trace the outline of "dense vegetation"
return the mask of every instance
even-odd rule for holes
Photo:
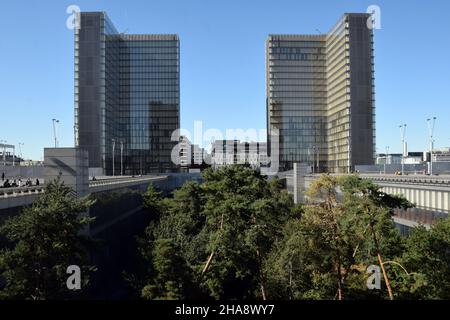
[[[393,208],[407,208],[412,205],[403,198],[391,196],[380,191],[375,184],[352,175],[341,178],[325,175],[311,184],[307,193],[309,202],[301,206],[295,204],[278,179],[268,180],[252,169],[241,166],[230,166],[214,171],[205,171],[203,183],[190,182],[175,192],[172,198],[163,198],[151,186],[144,197],[146,207],[154,218],[140,242],[140,250],[147,267],[138,286],[142,297],[148,299],[189,299],[202,298],[225,299],[439,299],[450,297],[450,223],[448,219],[440,221],[429,231],[422,227],[418,228],[407,238],[400,236],[392,220]],[[381,290],[369,290],[365,284],[370,275],[366,271],[369,265],[380,265]]]
[[[69,265],[78,265],[82,271],[82,289],[89,283],[89,276],[94,267],[89,265],[88,249],[92,241],[83,232],[94,219],[83,215],[94,202],[86,198],[78,199],[74,196],[72,189],[64,185],[59,177],[54,181],[48,183],[43,193],[32,206],[24,208],[22,213],[6,221],[0,228],[0,233],[8,239],[11,245],[6,248],[0,248],[0,299],[31,299],[35,300],[54,299],[66,299],[79,297],[85,292],[67,290],[66,281],[69,276],[66,272]]]
[[[276,179],[269,180],[250,168],[242,166],[228,166],[215,171],[204,170],[202,183],[188,182],[169,197],[165,197],[151,186],[143,196],[143,202],[151,221],[139,239],[137,249],[141,256],[141,270],[125,276],[141,298],[148,299],[450,299],[450,219],[439,220],[430,230],[419,226],[407,237],[401,237],[392,220],[393,209],[412,206],[405,199],[383,193],[376,185],[355,175],[339,177],[324,175],[312,183],[307,192],[308,202],[297,206],[280,181]],[[0,299],[68,299],[85,295],[85,291],[72,292],[66,289],[66,266],[74,264],[83,267],[83,289],[93,268],[89,262],[89,240],[81,232],[93,220],[82,215],[92,204],[92,200],[75,198],[70,191],[59,179],[47,185],[45,193],[30,207],[25,208],[22,214],[10,219],[0,228],[0,232],[9,242],[8,246],[0,250]],[[366,283],[370,275],[366,269],[372,265],[380,267],[381,289],[368,290]]]

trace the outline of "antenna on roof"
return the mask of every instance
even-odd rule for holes
[[[314,29],[320,34],[322,34],[322,32],[318,29]]]

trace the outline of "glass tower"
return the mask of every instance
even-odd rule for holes
[[[176,167],[171,160],[171,153],[179,138],[171,135],[180,127],[179,104],[179,40],[177,35],[128,35],[118,32],[104,12],[82,12],[80,16],[80,26],[75,33],[75,145],[87,149],[89,153],[89,166],[107,175],[131,175],[175,171]]]
[[[367,23],[370,14],[344,14],[329,34],[315,35],[270,35],[266,43],[266,77],[268,141],[273,130],[278,128],[279,136],[279,156],[280,170],[291,170],[294,162],[308,163],[314,171],[349,172],[358,164],[373,164],[375,153],[375,121],[373,63],[373,34]]]

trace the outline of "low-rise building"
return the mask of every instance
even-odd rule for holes
[[[241,164],[247,164],[254,168],[257,168],[268,165],[267,144],[266,142],[241,142],[238,140],[217,140],[212,143],[211,156],[211,164],[214,169],[224,165]]]

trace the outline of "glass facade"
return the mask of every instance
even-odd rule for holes
[[[373,66],[373,45],[372,30],[367,27],[368,14],[346,14],[328,34],[320,35],[270,35],[266,43],[267,107],[268,141],[270,141],[270,132],[275,128],[279,129],[280,148],[279,152],[280,170],[292,170],[294,162],[308,163],[315,171],[348,172],[357,164],[373,164],[375,153]]]
[[[267,74],[268,110],[269,122],[268,133],[271,134],[272,126],[279,129],[279,162],[281,171],[290,170],[294,162],[309,162],[313,160],[317,161],[317,153],[321,166],[326,159],[324,155],[326,144],[326,40],[323,36],[271,35],[267,42]]]
[[[120,176],[122,169],[124,174],[131,175],[175,171],[176,167],[171,160],[171,153],[178,139],[171,140],[172,133],[179,128],[179,40],[177,35],[131,35],[119,34],[109,20],[105,13],[81,13],[81,28],[76,31],[76,50],[75,129],[76,145],[87,148],[89,152],[90,167],[102,168],[103,172],[108,175],[114,174]],[[88,82],[86,75],[90,69],[98,70],[93,75],[93,81]],[[91,45],[97,50],[90,52],[85,58],[82,53]],[[91,37],[92,33],[98,35],[89,42],[85,41],[85,37]],[[90,101],[79,99],[84,95],[89,95]],[[98,55],[91,63],[89,55]]]

